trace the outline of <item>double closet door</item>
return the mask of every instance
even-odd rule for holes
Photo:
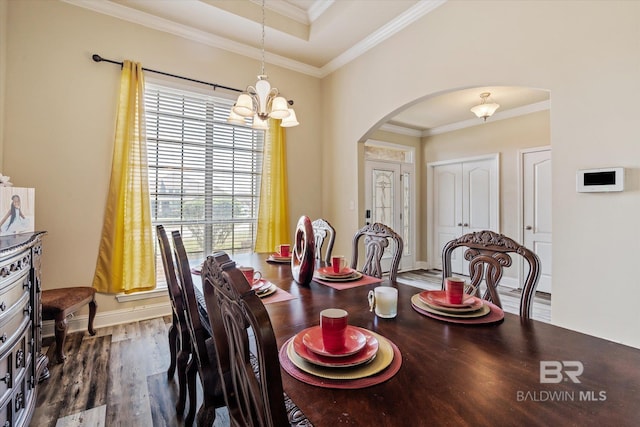
[[[437,268],[442,268],[441,254],[444,246],[451,240],[471,232],[485,230],[498,231],[499,221],[499,197],[498,156],[490,158],[452,162],[431,165],[432,169],[432,179],[433,245],[434,255],[433,264]],[[460,247],[452,255],[452,269],[454,273],[469,275],[468,263],[463,256],[463,251]]]

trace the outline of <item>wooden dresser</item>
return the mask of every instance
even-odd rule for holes
[[[41,329],[42,325],[40,301],[41,287],[41,275],[40,270],[42,249],[41,240],[46,232],[35,232],[8,236],[0,236],[0,427],[29,426],[37,398],[36,389],[39,381],[48,377],[47,358],[41,352]]]

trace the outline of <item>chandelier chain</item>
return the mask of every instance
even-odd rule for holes
[[[265,75],[265,0],[262,0],[262,25],[261,46],[262,61],[261,66],[261,75]]]

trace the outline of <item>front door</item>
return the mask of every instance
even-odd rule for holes
[[[537,289],[541,292],[551,293],[552,289],[551,270],[552,239],[551,196],[551,151],[548,147],[539,150],[524,152],[522,156],[523,184],[523,220],[524,224],[523,237],[523,244],[537,254],[541,262],[541,274]]]
[[[404,248],[400,263],[400,269],[411,269],[414,265],[413,244],[414,234],[411,229],[413,212],[412,205],[412,184],[413,180],[412,165],[395,162],[366,160],[365,165],[365,206],[367,223],[381,223],[390,227],[403,238]],[[390,247],[388,247],[382,260],[383,271],[388,271],[392,260]]]

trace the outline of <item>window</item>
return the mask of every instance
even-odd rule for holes
[[[224,250],[231,254],[251,251],[254,245],[257,220],[264,132],[251,129],[249,121],[247,126],[230,125],[226,122],[233,100],[193,91],[187,91],[147,82],[145,89],[145,105],[152,221],[154,225],[163,224],[168,233],[174,230],[180,230],[190,263],[200,262],[209,254],[217,250]],[[159,284],[166,282],[156,242],[156,272]]]

